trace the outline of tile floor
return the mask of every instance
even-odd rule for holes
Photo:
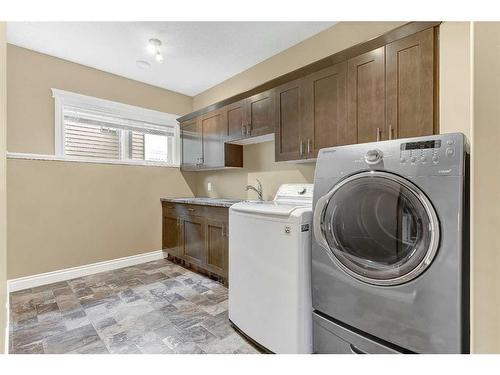
[[[229,324],[228,313],[227,289],[219,283],[185,269],[166,260],[161,260],[16,292],[10,294],[10,353],[169,353],[259,353],[256,349],[238,334]]]

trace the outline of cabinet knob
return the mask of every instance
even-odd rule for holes
[[[299,145],[299,153],[301,157],[303,154],[303,143],[302,139],[299,139],[300,144]]]

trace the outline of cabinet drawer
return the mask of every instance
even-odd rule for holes
[[[205,207],[200,205],[188,204],[177,204],[176,211],[178,215],[183,216],[204,216],[205,214]]]
[[[162,206],[164,215],[175,216],[203,216],[205,213],[205,206],[191,204],[179,203],[163,202]]]
[[[163,215],[166,216],[173,216],[173,217],[177,216],[177,205],[169,202],[162,202],[162,207]]]

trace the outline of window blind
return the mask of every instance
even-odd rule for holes
[[[174,133],[173,128],[148,122],[115,116],[99,111],[65,106],[63,110],[64,140],[64,146],[65,154],[69,156],[103,159],[115,159],[152,160],[157,161],[172,162],[172,149]]]

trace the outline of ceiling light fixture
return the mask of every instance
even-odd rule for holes
[[[155,56],[155,58],[158,63],[162,63],[164,59],[161,53],[158,51]]]
[[[162,44],[162,43],[159,39],[153,38],[148,40],[147,50],[150,54],[154,54],[158,52],[159,51]]]
[[[154,38],[150,39],[149,39],[147,47],[148,54],[149,53],[155,56],[155,60],[159,63],[162,63],[164,59],[162,54],[161,53],[161,49],[162,43],[159,39]]]

